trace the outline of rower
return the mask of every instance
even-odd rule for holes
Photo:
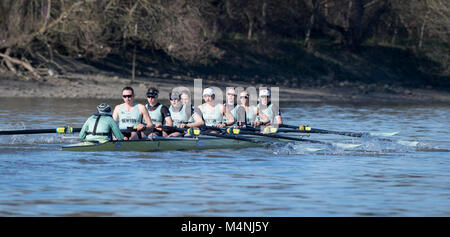
[[[181,104],[185,105],[187,107],[185,108],[190,107],[191,109],[191,113],[190,118],[188,122],[192,123],[195,122],[196,124],[191,127],[196,127],[203,126],[204,124],[204,122],[201,116],[196,118],[197,117],[194,117],[196,109],[191,103],[191,97],[189,92],[184,90],[184,91],[181,92],[180,96],[180,100]],[[188,111],[187,109],[186,111]]]
[[[159,103],[158,98],[159,90],[154,87],[150,87],[147,91],[146,95],[148,104],[144,105],[149,114],[151,118],[152,122],[157,128],[152,130],[147,130],[143,132],[149,136],[164,136],[164,137],[168,136],[167,132],[163,130],[162,126],[164,125],[169,126],[173,126],[173,123],[169,109],[166,106]]]
[[[113,119],[118,123],[121,130],[131,129],[135,129],[137,131],[131,131],[124,134],[125,135],[124,140],[138,140],[141,136],[140,131],[154,126],[148,113],[144,105],[135,102],[134,97],[134,91],[132,87],[125,87],[122,91],[122,96],[124,103],[116,106],[113,113]],[[146,125],[140,122],[143,120],[146,122]]]
[[[251,126],[259,126],[262,124],[266,124],[269,122],[269,118],[256,106],[250,106],[249,103],[249,93],[246,91],[240,92],[240,96],[241,108],[243,108],[245,112],[245,124]],[[258,121],[257,116],[259,117],[261,121]]]
[[[181,94],[171,92],[169,95],[170,102],[171,104],[169,108],[173,123],[173,126],[180,128],[185,128],[200,127],[204,125],[204,123],[200,115],[196,113],[194,113],[194,109],[189,107],[181,102]],[[169,134],[170,137],[177,136],[182,136],[182,133],[176,131]]]
[[[268,118],[270,122],[270,124],[282,124],[282,120],[281,113],[278,107],[273,105],[271,102],[271,93],[269,89],[262,89],[264,90],[260,90],[259,99],[258,109],[260,109]],[[258,120],[259,122],[263,122],[262,118],[258,116]]]
[[[80,132],[80,137],[82,141],[91,141],[95,142],[108,141],[112,139],[112,133],[117,140],[123,140],[124,137],[119,128],[119,127],[112,117],[112,108],[107,104],[103,103],[97,106],[97,112],[90,116],[84,124]]]
[[[180,97],[181,103],[184,105],[191,105],[193,109],[193,107],[191,104],[191,101],[189,93],[186,91],[182,91]]]
[[[245,112],[244,108],[236,103],[236,92],[234,88],[230,87],[231,88],[227,88],[226,95],[226,103],[224,104],[226,111],[230,113],[233,117],[235,121],[233,125],[242,126],[245,124]],[[226,123],[226,116],[224,116],[224,120]]]
[[[201,105],[199,105],[196,111],[203,119],[206,126],[213,126],[221,128],[235,124],[234,123],[234,117],[228,112],[226,110],[224,105],[220,103],[215,103],[215,91],[211,88],[206,88],[203,92],[203,98],[205,102]],[[223,117],[226,116],[226,122],[223,122]]]

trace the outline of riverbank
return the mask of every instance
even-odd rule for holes
[[[113,99],[120,98],[121,89],[125,86],[131,85],[136,91],[137,98],[145,98],[145,92],[149,86],[157,86],[160,90],[160,98],[167,99],[169,91],[174,87],[184,86],[193,91],[194,82],[195,78],[186,76],[164,74],[149,78],[143,78],[137,77],[133,82],[128,78],[113,75],[95,74],[81,74],[70,73],[63,75],[50,76],[39,80],[19,78],[11,74],[7,74],[0,76],[1,97],[44,98],[84,98]],[[280,86],[280,101],[304,102],[313,103],[383,103],[416,104],[450,104],[450,92],[433,89],[415,89],[389,86],[381,87],[369,84],[361,84],[357,85],[344,82],[337,86],[329,87],[315,87],[293,88]],[[227,87],[247,87],[252,86],[257,88],[264,85],[260,84],[249,85],[238,81],[224,80],[210,80],[202,78],[202,87],[213,86],[225,89]],[[264,86],[272,86],[265,83]]]

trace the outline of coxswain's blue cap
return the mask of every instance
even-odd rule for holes
[[[97,106],[97,111],[99,115],[112,115],[112,110],[110,106],[111,105],[105,104],[107,103],[103,103]]]

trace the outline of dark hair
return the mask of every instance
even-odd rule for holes
[[[191,97],[190,92],[186,90],[184,90],[180,92],[180,96],[183,94],[185,94],[189,96],[189,99]]]
[[[128,86],[127,86],[123,88],[122,91],[122,92],[126,90],[128,90],[132,91],[133,96],[134,94],[134,89],[132,87]]]

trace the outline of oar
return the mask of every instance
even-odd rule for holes
[[[331,143],[314,140],[299,138],[292,137],[265,133],[259,133],[255,131],[246,131],[242,129],[236,128],[226,128],[226,129],[214,127],[207,127],[207,129],[211,129],[221,131],[226,131],[226,133],[235,135],[242,134],[260,136],[275,138],[295,141],[299,141],[313,143],[330,145],[334,145]]]
[[[0,135],[12,135],[31,134],[37,134],[52,133],[67,134],[80,132],[82,128],[73,128],[69,126],[65,126],[65,127],[52,128],[46,129],[38,129],[18,130],[10,130],[0,131]],[[137,131],[135,127],[130,127],[126,129],[121,129],[121,132],[128,132]]]
[[[276,128],[271,126],[267,126],[263,127],[259,127],[261,128],[255,127],[244,127],[238,128],[243,131],[261,132],[265,134],[286,133],[301,133],[299,130],[291,129]],[[308,136],[310,135],[305,135]],[[305,136],[304,134],[303,136]]]
[[[46,129],[37,129],[17,130],[10,130],[0,131],[0,135],[11,135],[30,134],[35,134],[54,133],[60,133],[67,134],[71,133],[80,132],[81,130],[81,128],[73,128],[69,126],[65,126],[67,127],[62,127]]]
[[[328,130],[311,128],[312,127],[302,125],[298,126],[289,125],[283,124],[281,124],[278,126],[288,128],[295,129],[295,131],[302,133],[311,133],[328,134],[345,135],[343,136],[358,137],[358,138],[365,137],[369,137],[373,136],[369,133],[351,132],[345,132]],[[377,140],[388,142],[394,142],[393,140],[385,138],[380,138],[376,137]]]
[[[260,133],[248,131],[241,131],[240,129],[236,128],[228,128],[227,127],[226,132],[230,134],[244,134],[257,136],[261,136],[288,140],[305,142],[318,144],[322,144],[335,147],[334,146],[343,148],[347,149],[351,148],[355,148],[361,146],[361,144],[351,144],[333,143],[314,140],[299,138],[285,136],[272,134],[264,133]],[[212,127],[208,127],[206,128],[218,130],[222,129],[223,131],[223,128]]]
[[[195,128],[182,128],[167,126],[162,127],[165,129],[171,129],[171,130],[196,136],[201,135],[211,136],[229,139],[239,140],[248,142],[260,144],[267,144],[267,142],[252,140],[254,139],[240,137],[236,136],[227,135],[209,132],[203,131],[201,129]]]
[[[298,126],[289,125],[283,124],[279,124],[278,127],[290,128],[294,129],[303,133],[311,133],[330,134],[334,134],[348,136],[355,137],[359,137],[368,136],[369,134],[370,133],[351,132],[345,132],[328,130],[312,128],[311,127],[302,125]]]

